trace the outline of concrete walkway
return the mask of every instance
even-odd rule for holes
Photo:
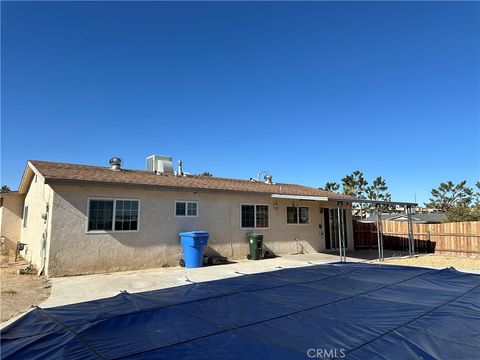
[[[316,253],[312,254],[291,255],[258,261],[241,260],[235,263],[191,269],[187,268],[174,267],[131,271],[68,277],[52,278],[52,289],[50,297],[38,306],[42,307],[51,307],[116,296],[120,291],[125,290],[131,293],[147,291],[190,284],[192,282],[202,282],[274,270],[281,268],[289,268],[328,263],[339,261],[338,255]],[[362,261],[363,259],[349,257],[348,261]]]

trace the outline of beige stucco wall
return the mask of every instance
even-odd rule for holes
[[[21,235],[21,228],[23,212],[23,208],[24,196],[19,194],[10,194],[3,197],[3,204],[0,209],[0,233],[5,242],[5,249],[14,249],[18,241],[20,241]]]
[[[319,210],[326,205],[315,202],[304,202],[303,204],[310,207],[310,225],[286,225],[286,206],[291,205],[293,201],[273,199],[267,195],[251,195],[228,193],[180,192],[104,187],[90,187],[67,185],[52,185],[54,191],[52,211],[51,236],[47,274],[51,276],[56,276],[125,270],[177,265],[181,257],[182,251],[177,233],[183,231],[204,230],[210,233],[209,246],[205,253],[215,253],[233,259],[244,259],[249,249],[244,236],[253,229],[240,229],[240,211],[242,203],[268,204],[270,225],[268,229],[255,229],[254,231],[264,234],[265,247],[277,255],[305,252],[322,251],[326,247],[323,232],[323,215]],[[123,198],[140,199],[139,232],[111,232],[100,234],[86,232],[88,197]],[[198,200],[198,217],[174,217],[175,200]],[[353,247],[351,216],[348,221],[349,244]]]
[[[24,201],[22,212],[23,217],[24,208],[28,205],[28,211],[27,226],[23,227],[23,219],[20,228],[20,242],[27,244],[26,248],[21,252],[21,256],[26,260],[31,262],[37,269],[40,269],[45,257],[48,262],[48,255],[49,236],[48,227],[51,219],[48,212],[51,207],[51,201],[53,193],[49,185],[44,183],[44,179],[39,175],[34,175]],[[42,218],[42,214],[47,214],[47,219]]]

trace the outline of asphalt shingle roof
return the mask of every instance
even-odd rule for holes
[[[352,197],[301,185],[276,183],[271,185],[263,182],[254,182],[246,180],[223,178],[196,175],[182,176],[176,176],[172,174],[157,175],[155,172],[125,169],[118,171],[113,171],[108,167],[72,164],[32,160],[30,162],[46,180],[47,183],[56,182],[68,182],[88,184],[104,184],[122,186],[128,185],[135,186],[196,190],[231,191],[238,192],[293,195],[306,196],[317,196],[348,200]]]

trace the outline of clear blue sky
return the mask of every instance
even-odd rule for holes
[[[1,182],[16,190],[27,159],[38,159],[105,166],[112,155],[120,156],[127,168],[144,168],[146,155],[165,154],[184,161],[185,170],[193,173],[207,171],[222,177],[250,178],[262,170],[271,170],[274,181],[300,183],[320,188],[327,181],[339,181],[345,174],[360,169],[371,182],[378,174],[386,178],[394,198],[398,200],[427,200],[430,189],[443,181],[468,179],[471,186],[480,177],[479,122],[480,4],[476,2],[448,3],[444,2],[300,3],[168,3],[88,2],[2,3],[2,67]]]

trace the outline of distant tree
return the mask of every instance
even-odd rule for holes
[[[366,192],[368,200],[385,201],[391,201],[391,195],[388,191],[388,187],[385,180],[380,176],[374,180],[372,185],[366,188]],[[382,210],[392,211],[395,208],[392,206],[382,206]],[[368,207],[371,212],[375,207],[372,203]]]
[[[478,181],[475,183],[476,191],[474,195],[475,203],[476,208],[477,207],[480,208],[480,181]]]
[[[388,187],[385,179],[379,176],[374,180],[371,186],[368,186],[368,181],[364,178],[364,174],[360,171],[357,170],[341,179],[342,185],[342,193],[346,195],[352,196],[357,198],[381,201],[391,201],[391,195],[388,191]],[[324,187],[325,190],[332,191],[336,191],[340,189],[340,185],[335,182],[327,182]],[[355,207],[356,211],[360,210],[360,216],[363,217],[364,213],[363,208],[365,204],[360,204]],[[382,206],[382,210],[395,211],[395,206],[391,205],[387,206]],[[371,211],[376,207],[373,204],[366,207]]]
[[[11,190],[8,186],[4,185],[1,187],[1,188],[0,192],[3,193],[11,192]]]
[[[368,184],[368,181],[366,181],[362,172],[360,171],[355,171],[351,174],[345,176],[342,180],[343,194],[347,195],[365,199],[366,197],[366,188]]]
[[[480,208],[474,207],[473,208],[464,206],[451,206],[446,213],[446,216],[443,222],[455,222],[476,221],[480,221]]]
[[[428,203],[424,203],[427,207],[437,209],[443,211],[448,211],[451,207],[458,206],[468,206],[472,201],[473,194],[473,190],[466,186],[466,180],[465,180],[455,185],[452,181],[448,181],[445,183],[441,183],[438,187],[431,190],[431,197]]]
[[[323,188],[324,190],[328,191],[335,192],[339,190],[340,186],[338,183],[334,182],[327,182]]]
[[[200,174],[197,174],[201,176],[206,176],[211,177],[214,175],[211,173],[206,171]]]
[[[388,191],[388,187],[385,180],[380,176],[374,180],[374,181],[372,185],[366,188],[367,199],[371,200],[386,201],[391,201],[391,195]]]
[[[351,196],[358,198],[365,199],[366,197],[366,190],[368,183],[367,179],[366,181],[362,172],[357,170],[353,172],[353,173],[342,178],[342,182],[343,194]],[[355,208],[360,209],[360,217],[363,218],[364,214],[363,208],[365,207],[362,203]]]

